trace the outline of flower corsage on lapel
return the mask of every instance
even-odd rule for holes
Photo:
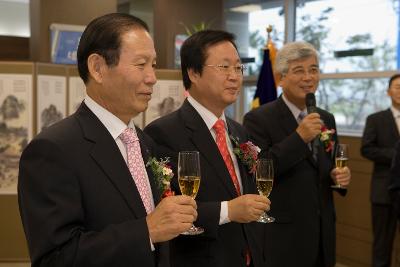
[[[161,196],[162,198],[175,195],[175,192],[171,190],[170,182],[174,175],[174,174],[169,164],[169,158],[166,158],[158,160],[154,157],[150,157],[146,165],[147,166],[149,166],[154,175],[157,185],[160,190],[162,194]]]
[[[334,144],[333,137],[335,130],[333,129],[328,129],[324,124],[321,129],[320,140],[323,145],[326,152],[331,152],[333,149]]]
[[[257,164],[258,154],[261,150],[258,146],[254,145],[252,142],[248,141],[244,143],[239,143],[239,139],[232,136],[231,135],[231,139],[233,142],[233,152],[248,169],[251,174],[255,173]]]

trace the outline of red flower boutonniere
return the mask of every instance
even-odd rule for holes
[[[258,154],[261,150],[258,146],[254,145],[252,142],[248,141],[244,143],[239,144],[239,142],[238,138],[231,137],[232,141],[234,142],[234,146],[233,151],[234,153],[249,170],[250,173],[255,173],[256,169]]]
[[[335,132],[335,130],[333,129],[328,129],[324,124],[321,129],[320,140],[324,146],[326,152],[329,152],[333,150],[334,142],[332,139],[333,139],[333,135]]]
[[[149,166],[153,173],[156,179],[157,185],[162,193],[162,198],[175,195],[175,192],[171,190],[170,183],[171,180],[174,175],[174,174],[171,168],[168,164],[169,162],[169,158],[162,159],[158,160],[156,158],[152,157],[148,160],[146,166]]]

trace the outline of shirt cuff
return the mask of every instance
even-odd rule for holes
[[[228,216],[228,203],[227,201],[223,201],[222,203],[221,201],[220,216],[219,225],[222,225],[230,222],[230,220]]]

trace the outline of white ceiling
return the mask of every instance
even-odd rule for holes
[[[22,3],[27,4],[31,1],[29,0],[0,0],[0,2],[5,2],[18,3]]]

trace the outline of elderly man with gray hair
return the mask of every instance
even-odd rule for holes
[[[326,111],[315,107],[307,112],[306,103],[306,94],[315,93],[318,86],[320,73],[317,53],[313,46],[304,42],[293,42],[285,45],[277,54],[275,68],[279,85],[284,92],[277,100],[261,106],[245,115],[244,125],[255,141],[263,150],[268,152],[274,160],[275,168],[275,182],[270,198],[273,204],[269,213],[277,221],[266,225],[265,238],[266,242],[265,251],[267,266],[272,267],[287,267],[291,266],[312,267],[330,267],[335,265],[335,212],[332,191],[337,190],[342,196],[347,192],[344,188],[349,184],[351,176],[348,168],[336,168],[334,161],[334,144],[338,143],[334,116]],[[343,185],[341,189],[332,189],[333,184]],[[321,141],[321,133],[329,139]]]

